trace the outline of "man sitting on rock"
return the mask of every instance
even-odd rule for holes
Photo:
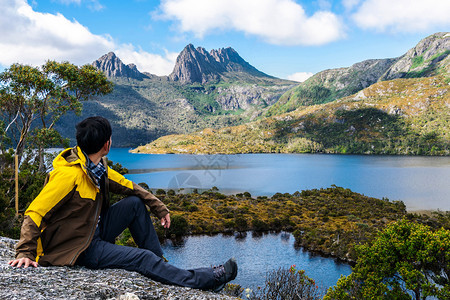
[[[211,289],[217,291],[237,276],[237,265],[234,259],[228,260],[225,264],[213,267],[184,270],[165,262],[160,244],[146,207],[161,220],[161,224],[166,228],[170,228],[170,214],[166,206],[155,196],[135,183],[128,180],[117,172],[108,167],[104,156],[109,153],[111,146],[111,126],[107,119],[100,117],[90,117],[77,124],[76,129],[77,146],[63,151],[53,160],[53,168],[43,189],[26,210],[19,242],[16,247],[16,258],[8,263],[13,266],[68,266],[79,265],[94,269],[111,268],[120,268],[131,271],[136,271],[150,278],[163,283],[207,290]],[[139,248],[116,245],[114,240],[127,226]],[[129,196],[110,206],[109,199],[110,192]]]

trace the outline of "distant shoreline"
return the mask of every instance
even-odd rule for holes
[[[161,153],[153,152],[145,152],[141,151],[137,152],[138,147],[134,148],[126,147],[115,147],[121,149],[131,149],[127,152],[134,154],[143,154],[166,155],[242,155],[253,154],[251,155],[260,154],[273,154],[278,155],[282,154],[291,155],[324,155],[347,156],[365,156],[396,157],[450,157],[450,155],[433,155],[399,154],[392,154],[370,153],[343,153],[321,152],[260,152],[247,152],[225,153],[220,152],[208,153],[196,153],[182,152],[178,153],[168,152],[159,152]]]

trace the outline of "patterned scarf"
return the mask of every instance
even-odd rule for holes
[[[97,182],[96,182],[99,187],[99,185],[101,177],[105,174],[106,170],[101,161],[96,165],[86,156],[87,160],[87,166],[91,173],[93,175]]]

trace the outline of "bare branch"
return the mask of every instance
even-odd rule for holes
[[[9,128],[15,121],[18,117],[20,112],[21,111],[17,111],[17,113],[15,117],[8,125],[5,130],[5,134],[7,132]]]

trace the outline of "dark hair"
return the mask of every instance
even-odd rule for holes
[[[99,116],[87,118],[76,125],[76,138],[78,146],[87,154],[97,153],[111,137],[112,131],[111,126],[108,120],[104,118]]]

